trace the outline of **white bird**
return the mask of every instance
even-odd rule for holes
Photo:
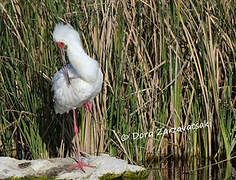
[[[57,44],[61,51],[63,57],[64,59],[64,49],[66,45],[67,55],[70,63],[54,74],[52,81],[52,89],[54,93],[55,108],[55,112],[62,114],[71,110],[73,110],[74,128],[76,139],[78,155],[78,160],[77,164],[69,167],[70,168],[79,167],[83,171],[84,171],[83,167],[95,167],[86,164],[81,161],[81,157],[80,152],[78,138],[78,131],[76,123],[75,114],[75,109],[80,107],[84,105],[87,111],[91,112],[92,102],[96,95],[101,91],[103,80],[103,75],[100,67],[97,61],[88,56],[84,50],[81,43],[80,37],[77,31],[72,27],[68,25],[61,24],[57,24],[53,32],[53,39]]]

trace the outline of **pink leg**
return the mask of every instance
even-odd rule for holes
[[[92,106],[89,102],[88,100],[84,105],[86,111],[91,112],[92,112]]]
[[[96,167],[94,166],[88,165],[82,162],[80,153],[79,144],[78,135],[78,131],[76,123],[75,114],[75,109],[73,109],[73,113],[74,125],[74,130],[76,138],[77,149],[78,153],[78,160],[77,164],[67,167],[70,168],[72,168],[79,167],[84,173],[85,171],[83,167]]]

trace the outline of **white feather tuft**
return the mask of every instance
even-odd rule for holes
[[[53,40],[56,42],[62,42],[66,45],[70,44],[70,43],[75,41],[80,43],[81,46],[81,42],[79,34],[73,27],[67,24],[60,23],[56,25],[53,32]]]

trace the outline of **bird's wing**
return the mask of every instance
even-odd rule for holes
[[[66,67],[67,71],[68,69],[68,74],[71,81],[71,82],[72,83],[68,84],[66,75],[65,74],[65,68],[62,68],[60,71],[56,72],[52,80],[52,90],[54,93],[55,109],[56,113],[61,113],[67,112],[72,109],[78,107],[82,106],[84,103],[90,99],[90,97],[94,90],[92,86],[92,85],[81,79],[79,75],[72,65],[68,64]]]

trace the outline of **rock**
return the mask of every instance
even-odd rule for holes
[[[71,158],[57,158],[45,160],[17,160],[13,158],[5,157],[0,157],[0,179],[14,177],[37,176],[35,177],[43,176],[50,177],[54,177],[58,179],[98,179],[98,178],[108,174],[119,175],[123,174],[126,172],[131,172],[136,173],[145,169],[139,166],[131,165],[127,163],[127,161],[115,158],[105,154],[98,156],[91,156],[85,159],[85,163],[96,166],[95,168],[89,168],[85,167],[85,173],[81,171],[81,170],[77,168],[71,169],[66,168],[71,165],[77,163]]]

